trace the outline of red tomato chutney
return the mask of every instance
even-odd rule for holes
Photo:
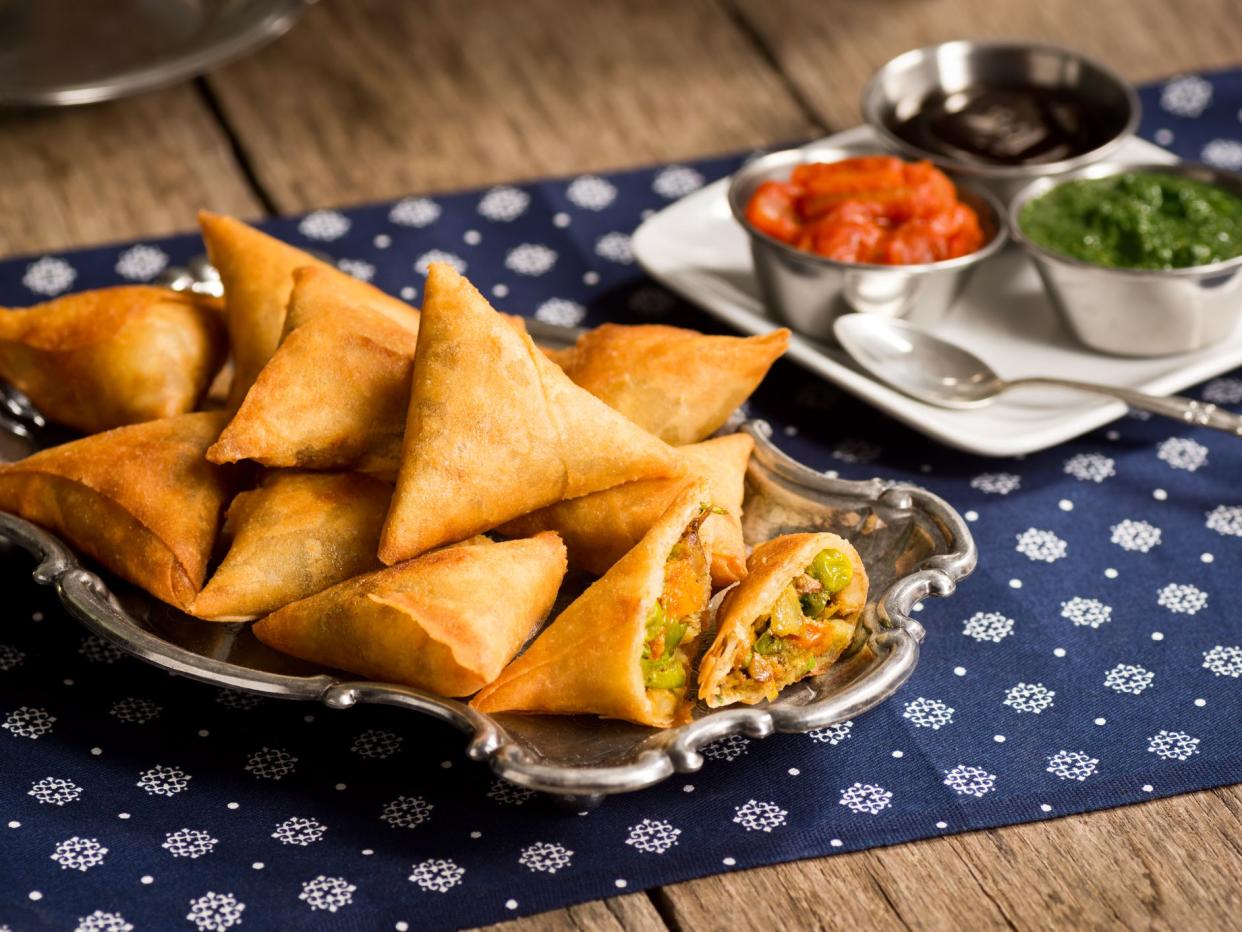
[[[754,191],[745,211],[746,220],[759,231],[800,249],[839,261],[891,265],[921,264],[955,258],[978,250],[985,241],[975,210],[958,200],[954,185],[944,173],[926,161],[908,163],[897,157],[877,155],[850,158],[830,163],[810,163],[797,166],[788,181],[765,181]]]

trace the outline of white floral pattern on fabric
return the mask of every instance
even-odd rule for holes
[[[258,779],[278,781],[294,772],[299,759],[286,749],[263,747],[249,755],[244,770]]]
[[[1047,758],[1046,772],[1051,773],[1063,780],[1084,781],[1097,772],[1099,760],[1081,751],[1072,751],[1062,750]]]
[[[1203,400],[1213,404],[1229,405],[1242,403],[1242,378],[1225,377],[1214,379],[1205,386],[1202,393]]]
[[[141,773],[136,785],[149,795],[170,797],[186,790],[192,776],[179,768],[172,766],[158,765]]]
[[[100,844],[99,839],[74,836],[59,843],[50,857],[64,869],[84,872],[103,863],[109,849]]]
[[[344,258],[337,261],[336,265],[339,270],[359,280],[366,282],[371,282],[375,275],[376,269],[374,265],[364,260]]]
[[[857,782],[842,791],[838,803],[854,813],[861,814],[877,815],[890,807],[893,797],[892,792],[878,785]]]
[[[1220,138],[1209,141],[1201,151],[1200,158],[1207,164],[1230,170],[1237,170],[1242,169],[1242,142],[1231,139]]]
[[[305,847],[321,840],[327,830],[326,826],[314,819],[301,817],[291,817],[277,825],[271,834],[272,838],[286,845]]]
[[[421,797],[399,796],[385,805],[380,816],[381,820],[393,827],[402,828],[413,828],[421,824],[429,819],[434,806]]]
[[[1007,691],[1003,704],[1020,713],[1028,713],[1039,714],[1054,705],[1055,691],[1048,688],[1041,683],[1018,683]]]
[[[926,698],[921,696],[905,704],[902,717],[908,720],[916,727],[937,730],[953,722],[955,709],[940,700]]]
[[[130,923],[119,913],[96,910],[92,913],[79,918],[74,932],[133,932],[134,926]]]
[[[314,911],[325,910],[332,913],[352,903],[353,894],[358,888],[341,877],[329,877],[322,874],[304,883],[298,898],[303,901]]]
[[[524,243],[510,250],[507,254],[504,261],[505,267],[517,274],[533,277],[543,275],[552,269],[557,260],[558,256],[554,250],[542,244]]]
[[[1061,603],[1061,617],[1069,620],[1076,626],[1084,626],[1095,629],[1110,621],[1112,608],[1096,599],[1076,596],[1065,602]]]
[[[14,646],[9,644],[0,644],[0,672],[6,672],[16,668],[23,663],[25,657],[25,653]]]
[[[1202,667],[1212,672],[1216,676],[1226,676],[1236,678],[1242,677],[1242,646],[1231,646],[1217,645],[1204,653]]]
[[[1212,83],[1197,75],[1184,75],[1171,80],[1163,87],[1160,97],[1160,108],[1173,115],[1184,118],[1197,118],[1210,106],[1213,95]]]
[[[1158,591],[1157,601],[1159,605],[1174,613],[1192,615],[1196,614],[1208,605],[1208,593],[1191,584],[1170,583]]]
[[[602,211],[612,204],[617,195],[617,188],[610,182],[597,176],[582,176],[571,182],[566,191],[567,198],[576,206],[583,209],[595,211]]]
[[[943,783],[960,795],[981,798],[994,789],[997,777],[981,768],[965,765],[960,765],[950,770],[944,771],[944,778]]]
[[[407,879],[422,889],[431,892],[445,893],[461,883],[466,870],[450,859],[430,859],[412,865],[412,872]]]
[[[72,286],[77,277],[77,272],[67,261],[54,257],[43,257],[30,264],[23,275],[22,283],[30,291],[46,297],[53,297],[66,291]]]
[[[595,246],[595,254],[610,261],[624,265],[633,264],[634,260],[630,236],[621,232],[611,232],[598,239]]]
[[[200,932],[224,932],[241,923],[245,904],[241,902],[231,893],[218,894],[210,891],[189,902],[190,911],[185,918],[194,924]]]
[[[317,210],[306,215],[298,224],[298,232],[307,238],[320,241],[334,241],[339,239],[347,233],[352,225],[348,217],[338,211],[330,210]]]
[[[1043,562],[1052,563],[1065,557],[1067,553],[1067,543],[1053,532],[1049,530],[1030,528],[1017,536],[1016,551],[1034,562]]]
[[[788,812],[774,802],[751,799],[736,808],[732,822],[739,825],[747,832],[757,831],[767,833],[786,824]]]
[[[122,658],[124,654],[117,646],[94,635],[89,635],[81,641],[78,653],[91,663],[109,665]]]
[[[1162,730],[1149,738],[1147,751],[1167,760],[1185,761],[1199,752],[1200,740],[1183,732]]]
[[[376,729],[369,729],[358,734],[350,746],[350,750],[356,755],[370,759],[387,759],[400,751],[403,743],[403,737],[392,732]]]
[[[1081,453],[1073,456],[1066,460],[1063,469],[1065,473],[1081,481],[1090,481],[1098,484],[1116,475],[1115,460],[1110,457],[1097,453]]]
[[[521,189],[509,186],[499,186],[491,189],[481,198],[477,208],[479,214],[494,222],[510,222],[521,216],[530,204],[530,195]]]
[[[677,845],[682,831],[665,820],[655,820],[644,818],[641,822],[629,828],[625,844],[645,853],[662,854]]]
[[[82,795],[82,788],[70,780],[50,776],[34,782],[27,793],[41,804],[48,804],[61,807],[68,803],[76,801]]]
[[[832,459],[849,464],[870,464],[880,457],[882,450],[877,444],[855,438],[846,438],[835,445],[831,452]]]
[[[430,199],[421,197],[411,197],[404,199],[393,205],[388,214],[389,221],[395,225],[416,228],[427,227],[436,221],[441,215],[442,209],[439,204]]]
[[[148,699],[133,697],[128,697],[114,703],[108,713],[120,721],[132,724],[144,724],[158,717],[163,709],[160,705]]]
[[[553,843],[537,842],[522,850],[517,862],[532,872],[538,872],[554,874],[570,866],[574,852],[561,844]]]
[[[1157,455],[1160,460],[1168,464],[1172,468],[1192,472],[1196,471],[1207,464],[1209,451],[1206,446],[1190,438],[1171,437],[1162,442],[1157,449]]]
[[[735,760],[748,753],[750,739],[739,735],[729,735],[706,745],[701,749],[701,753],[708,759],[727,762]]]
[[[168,255],[158,247],[142,244],[137,244],[123,251],[118,258],[115,269],[118,275],[132,281],[149,281],[165,269],[169,261]]]
[[[835,746],[849,739],[854,724],[852,720],[847,720],[807,732],[808,736],[817,743],[824,743]]]
[[[1146,553],[1162,543],[1162,530],[1144,520],[1126,519],[1111,527],[1110,541],[1125,550],[1133,552]]]
[[[214,701],[218,704],[235,711],[250,711],[262,704],[263,698],[257,694],[234,689],[222,688],[217,693]]]
[[[521,806],[535,796],[534,791],[520,786],[502,778],[495,778],[492,782],[486,795],[489,800],[504,806]]]
[[[975,476],[970,483],[970,487],[986,494],[1007,495],[1021,488],[1021,477],[1015,474],[1007,473],[985,473]]]
[[[977,641],[984,642],[998,643],[1012,634],[1015,624],[1014,620],[997,612],[977,612],[963,623],[963,634]]]
[[[8,714],[0,727],[15,736],[36,740],[50,732],[57,719],[45,709],[33,707],[22,706]]]
[[[447,264],[460,274],[464,274],[468,267],[467,261],[454,254],[437,249],[432,249],[420,255],[414,263],[414,269],[421,275],[426,276],[430,265],[438,262]]]
[[[1108,671],[1104,680],[1104,685],[1108,688],[1120,693],[1139,695],[1152,685],[1154,678],[1153,672],[1140,665],[1124,664],[1119,664]]]
[[[1206,515],[1206,527],[1224,536],[1242,537],[1242,506],[1236,505],[1228,506],[1222,505],[1215,508]]]
[[[704,180],[702,175],[697,171],[686,166],[668,166],[658,173],[652,183],[653,190],[662,197],[672,200],[682,197],[702,187]]]
[[[166,834],[165,840],[161,846],[174,857],[196,859],[210,853],[219,841],[204,830],[183,828],[178,831]]]
[[[551,298],[539,305],[534,314],[535,318],[541,321],[559,326],[574,327],[581,323],[586,315],[586,308],[578,302],[557,298]]]

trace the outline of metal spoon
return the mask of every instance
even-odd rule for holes
[[[946,408],[969,409],[988,405],[1002,392],[1018,386],[1046,386],[1061,387],[1110,396],[1136,408],[1197,425],[1224,431],[1242,437],[1242,417],[1220,409],[1215,405],[1180,396],[1156,396],[1120,387],[1048,377],[1027,377],[1006,381],[975,355],[907,323],[876,315],[856,313],[837,318],[833,329],[838,340],[860,366],[881,381],[919,401]]]

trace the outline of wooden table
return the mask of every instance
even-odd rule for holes
[[[674,160],[809,137],[856,124],[860,85],[876,66],[906,48],[954,37],[1031,37],[1077,46],[1135,80],[1242,62],[1242,22],[1233,0],[813,0],[645,0],[471,0],[324,0],[284,40],[203,80],[131,100],[90,108],[7,117],[0,128],[0,252],[30,252],[191,229],[198,206],[250,217],[540,176]],[[520,929],[885,928],[1242,928],[1242,789],[1232,787],[1106,812],[723,875],[578,906],[507,924]]]

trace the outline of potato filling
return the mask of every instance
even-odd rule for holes
[[[695,641],[701,632],[703,618],[711,593],[711,585],[708,558],[699,535],[699,525],[708,512],[704,510],[686,529],[670,551],[665,564],[663,589],[648,618],[641,657],[644,684],[653,702],[676,706],[684,698]]]
[[[782,686],[811,673],[822,673],[849,644],[854,632],[854,621],[834,618],[837,608],[832,598],[847,587],[853,576],[852,564],[846,554],[834,549],[827,549],[817,554],[810,564],[782,590],[769,612],[755,620],[753,647],[748,655],[742,655],[726,679],[726,687],[737,687],[745,683],[761,685],[767,698],[774,699]]]

